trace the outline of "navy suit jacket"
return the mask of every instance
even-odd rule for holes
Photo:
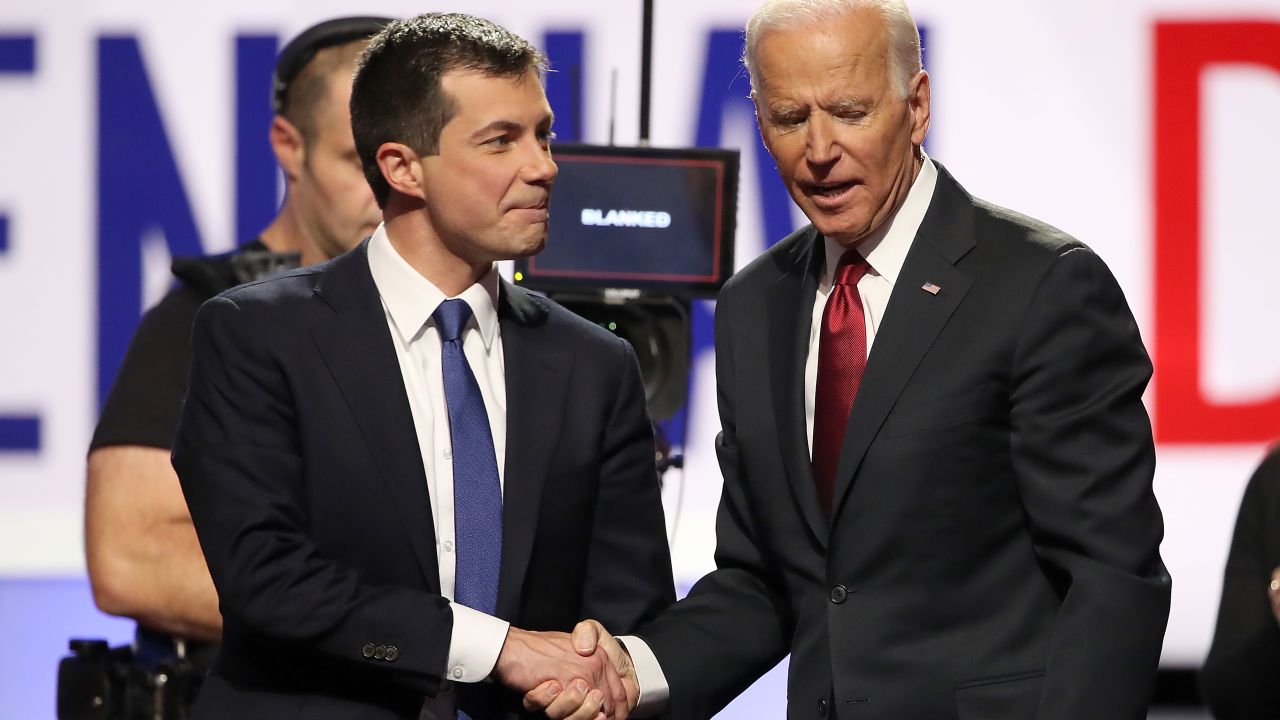
[[[707,718],[790,651],[788,717],[897,720],[1145,718],[1168,614],[1170,582],[1157,551],[1164,527],[1152,490],[1154,446],[1142,395],[1152,369],[1133,318],[1114,277],[1091,250],[1052,227],[974,199],[940,166],[935,194],[901,269],[872,347],[841,447],[832,519],[822,514],[814,487],[806,438],[803,375],[824,241],[810,226],[779,242],[725,285],[716,310],[716,355],[722,432],[716,442],[725,483],[717,522],[717,568],[640,636],[651,645],[669,681],[675,718]]]
[[[219,597],[224,619],[223,646],[198,704],[198,717],[416,718],[424,697],[440,690],[450,642],[453,614],[441,594],[430,500],[419,446],[391,336],[363,245],[328,263],[233,289],[205,303],[195,321],[190,384],[173,458]],[[533,293],[502,282],[498,306],[508,402],[502,557],[497,614],[521,628],[568,630],[583,617],[598,617],[620,630],[634,628],[674,601],[671,566],[654,463],[653,439],[637,364],[628,343]]]

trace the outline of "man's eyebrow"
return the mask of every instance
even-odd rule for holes
[[[494,132],[518,132],[522,130],[524,126],[519,122],[508,120],[496,120],[475,131],[471,136],[473,139]]]
[[[512,132],[517,133],[524,130],[525,125],[519,122],[510,120],[495,120],[482,127],[474,132],[471,137],[475,139],[494,132]],[[538,122],[537,127],[550,127],[554,121],[554,113],[549,113]]]
[[[838,111],[861,110],[867,108],[871,103],[865,98],[856,96],[838,99],[830,104],[830,109]]]

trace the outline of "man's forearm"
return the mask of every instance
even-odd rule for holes
[[[101,610],[109,614],[133,618],[144,626],[187,638],[213,641],[220,637],[222,625],[217,596],[192,526],[174,522],[149,528],[148,547],[103,558],[90,565],[95,601]]]
[[[184,637],[205,640],[219,639],[222,623],[217,596],[166,450],[136,446],[100,448],[90,455],[86,500],[86,555],[95,601],[99,608],[109,614],[133,618],[145,626]]]

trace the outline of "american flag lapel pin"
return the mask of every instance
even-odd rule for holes
[[[939,286],[931,282],[927,282],[922,285],[922,289],[927,292],[933,295],[937,295],[942,288]]]

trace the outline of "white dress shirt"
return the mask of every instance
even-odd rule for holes
[[[869,357],[876,333],[881,323],[894,286],[915,236],[928,208],[936,186],[937,169],[927,155],[902,207],[878,229],[858,244],[855,249],[866,259],[870,268],[857,284],[866,326],[866,349]],[[806,427],[811,455],[812,446],[819,347],[823,313],[832,288],[834,271],[847,248],[824,236],[825,263],[814,302],[805,367],[805,393]]]
[[[450,432],[441,365],[442,342],[431,316],[447,297],[400,256],[388,238],[385,225],[378,226],[367,247],[369,265],[392,336],[418,440],[430,496],[442,596],[449,598],[454,617],[446,673],[448,680],[468,683],[482,681],[492,672],[509,628],[508,622],[453,602],[456,571],[453,474]],[[457,297],[468,303],[474,315],[462,331],[463,352],[480,388],[488,416],[500,483],[504,482],[506,403],[503,353],[497,313],[498,274],[495,268]]]
[[[936,186],[937,168],[927,156],[902,206],[877,230],[856,246],[871,268],[860,280],[857,287],[864,311],[867,353],[870,353],[875,335],[882,321],[892,291],[912,243],[931,201]],[[806,429],[811,453],[813,431],[818,355],[822,317],[831,288],[834,271],[846,248],[830,238],[824,238],[825,264],[814,301],[805,370]],[[669,685],[655,655],[645,642],[637,637],[626,636],[621,638],[632,658],[640,688],[637,716],[655,714],[665,707],[670,694]]]

